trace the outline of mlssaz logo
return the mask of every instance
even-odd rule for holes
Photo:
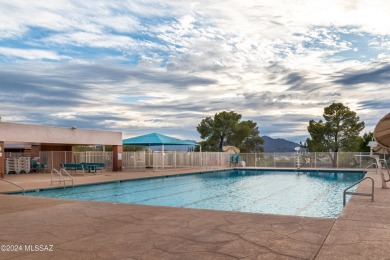
[[[31,251],[29,252],[40,251],[38,252],[49,251],[49,252],[53,251],[53,245],[25,245],[25,251]]]

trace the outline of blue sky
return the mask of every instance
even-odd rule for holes
[[[243,119],[256,121],[262,134],[298,142],[306,140],[308,121],[322,119],[323,108],[334,102],[342,102],[356,112],[367,125],[363,132],[372,131],[379,119],[389,112],[390,96],[390,2],[377,0],[363,1],[309,1],[267,0],[181,1],[159,0],[127,1],[10,1],[0,0],[0,115],[3,121],[68,127],[76,125],[80,128],[121,131],[124,138],[155,132],[186,139],[200,140],[196,127],[202,119],[224,110],[233,110],[243,115]]]

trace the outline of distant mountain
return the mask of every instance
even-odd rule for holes
[[[279,138],[275,139],[267,136],[262,136],[264,143],[263,148],[264,146],[264,152],[295,152],[294,148],[299,146],[299,144],[283,139]]]

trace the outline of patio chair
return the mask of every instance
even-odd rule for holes
[[[231,154],[230,157],[230,166],[232,165],[237,166],[239,163],[240,155],[238,154]]]
[[[43,174],[46,170],[46,164],[40,162],[40,158],[38,157],[34,157],[31,161],[31,170],[29,171],[37,173],[38,172],[43,172]]]
[[[39,167],[40,165],[38,161],[33,159],[31,161],[31,170],[29,171],[34,172],[39,172]]]

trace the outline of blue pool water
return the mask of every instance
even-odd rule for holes
[[[343,208],[343,190],[348,186],[364,177],[364,172],[320,171],[298,171],[252,170],[234,169],[207,173],[145,179],[84,186],[62,189],[54,189],[27,193],[27,195],[44,197],[102,201],[111,202],[180,207],[206,209],[291,215],[318,217],[337,217]]]

